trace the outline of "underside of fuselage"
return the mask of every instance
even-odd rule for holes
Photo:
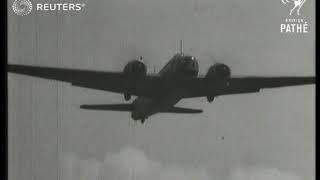
[[[160,97],[151,98],[149,97],[138,97],[133,101],[132,106],[133,104],[133,109],[131,112],[131,116],[133,120],[139,120],[143,121],[149,117],[150,116],[155,114],[159,112],[163,112],[165,110],[170,107],[172,107],[182,99],[177,95],[172,94],[168,95],[160,98]]]
[[[172,107],[182,99],[181,93],[179,89],[175,84],[165,84],[170,87],[164,88],[168,90],[163,96],[159,97],[138,97],[133,101],[132,106],[133,104],[133,109],[131,113],[132,120],[141,120],[142,122],[150,116],[162,111],[162,110],[167,108]],[[177,79],[182,78],[184,79],[189,78],[193,78],[197,77],[199,70],[198,64],[196,59],[192,56],[185,55],[181,53],[177,54],[160,70],[159,75],[168,79]]]
[[[194,109],[179,107],[174,106],[184,97],[185,93],[185,89],[181,87],[172,80],[186,79],[190,79],[197,78],[198,74],[198,64],[194,56],[188,56],[181,53],[175,55],[160,71],[158,74],[163,80],[158,90],[162,92],[156,95],[150,96],[139,96],[130,104],[107,104],[85,105],[80,106],[82,109],[95,110],[128,111],[126,112],[131,112],[131,118],[136,121],[140,120],[143,124],[148,117],[157,113],[200,113],[203,111],[199,109]],[[133,61],[125,67],[124,73],[129,72],[130,75],[131,69],[143,67],[140,61]],[[126,101],[130,100],[131,95],[130,92],[125,92],[124,95]],[[132,83],[128,85],[133,85],[133,87],[139,87],[139,84],[135,84],[135,81],[126,81],[126,83]],[[141,72],[145,72],[144,68]]]

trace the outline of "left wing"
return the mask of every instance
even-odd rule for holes
[[[276,88],[290,86],[313,84],[315,83],[315,77],[310,77],[305,77],[231,77],[226,85],[222,86],[218,84],[210,84],[204,77],[200,77],[189,81],[182,84],[182,86],[188,86],[185,88],[189,89],[182,95],[186,98],[191,97],[214,96],[227,95],[234,94],[253,93],[258,92],[262,89],[267,88]]]
[[[27,75],[42,78],[61,81],[70,83],[74,86],[76,86],[93,89],[102,90],[118,93],[123,93],[128,90],[125,85],[126,85],[124,74],[121,72],[109,72],[97,71],[83,70],[60,68],[43,67],[37,66],[17,65],[10,64],[8,67],[8,72]],[[137,96],[141,95],[148,96],[157,96],[162,91],[155,91],[155,89],[159,83],[159,79],[157,75],[147,75],[144,79],[137,82],[136,88],[129,89],[131,94]]]

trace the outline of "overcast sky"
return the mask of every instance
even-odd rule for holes
[[[66,83],[10,74],[9,81],[9,174],[10,180],[31,179],[61,179],[65,180],[84,179],[133,179],[164,179],[240,180],[244,179],[271,180],[286,179],[291,180],[314,179],[314,150],[315,94],[313,85],[275,89],[266,89],[257,94],[247,94],[219,97],[209,104],[205,98],[183,100],[177,104],[184,107],[195,107],[204,109],[204,113],[195,115],[169,114],[157,114],[148,118],[145,125],[131,121],[130,113],[116,112],[90,111],[78,109],[81,104],[124,103],[123,95],[71,86]],[[275,76],[279,75],[298,76],[314,75],[315,70],[314,0],[307,0],[301,10],[301,17],[309,22],[309,34],[280,34],[280,25],[288,15],[289,7],[282,4],[280,0],[266,1],[244,0],[240,1],[194,0],[95,0],[96,1],[83,1],[87,4],[81,12],[34,12],[24,17],[16,16],[11,10],[12,1],[8,3],[9,11],[8,33],[9,63],[100,70],[120,71],[129,60],[142,56],[151,73],[154,66],[157,71],[179,50],[179,40],[183,40],[185,53],[194,55],[198,60],[202,75],[214,62],[221,62],[231,67],[232,75]],[[61,2],[49,0],[30,0],[33,4],[37,2]],[[62,2],[83,2],[79,0],[68,0]]]

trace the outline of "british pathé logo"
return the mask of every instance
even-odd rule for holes
[[[35,11],[45,12],[56,11],[80,11],[87,5],[84,3],[35,3]],[[30,14],[33,6],[30,0],[14,0],[13,5],[12,3],[12,8],[15,14],[16,14],[20,16],[24,16]]]
[[[15,13],[16,14],[20,16],[24,16],[29,14],[32,10],[32,2],[31,4],[30,0],[15,0],[12,5],[12,8]]]
[[[303,5],[304,4],[306,0],[281,0],[283,4],[288,5],[292,7],[289,13],[289,15],[292,15],[293,12],[296,11],[297,15],[300,15],[300,10]]]
[[[289,6],[290,9],[288,17],[284,18],[283,22],[280,25],[280,32],[283,33],[308,33],[308,28],[309,28],[307,20],[304,18],[302,18],[300,11],[306,0],[281,0],[281,2],[285,5]]]

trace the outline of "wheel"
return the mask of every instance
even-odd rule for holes
[[[211,103],[214,99],[214,97],[210,96],[207,97],[208,102],[210,102]]]
[[[124,99],[127,101],[131,99],[131,95],[129,94],[124,94]]]

